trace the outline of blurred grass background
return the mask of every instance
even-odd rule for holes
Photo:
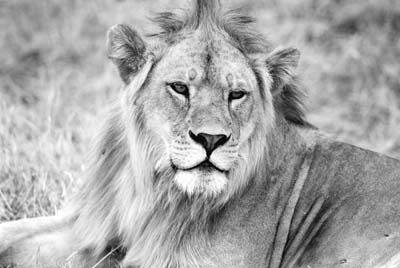
[[[39,0],[9,0],[0,2],[0,146],[0,221],[54,213],[70,192],[79,185],[85,165],[85,157],[90,147],[90,139],[94,135],[106,106],[118,93],[121,83],[116,71],[105,55],[105,33],[112,24],[125,22],[146,33],[151,27],[146,18],[151,12],[184,5],[186,1],[162,0],[147,1],[141,0]],[[239,1],[222,1],[227,6],[236,7],[245,4],[245,10],[258,19],[257,27],[275,44],[285,46],[296,46],[302,53],[301,63],[298,70],[308,91],[309,120],[322,130],[330,133],[338,139],[400,158],[400,0],[302,0],[265,0]]]

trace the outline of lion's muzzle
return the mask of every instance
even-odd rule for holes
[[[189,130],[187,135],[177,137],[171,145],[170,155],[172,163],[176,168],[175,182],[186,192],[190,194],[197,192],[205,192],[209,194],[216,194],[224,190],[227,184],[227,174],[233,167],[238,155],[238,145],[231,138],[231,134],[211,134],[204,132],[197,133]]]

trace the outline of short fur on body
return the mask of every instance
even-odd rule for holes
[[[108,33],[108,56],[116,64],[125,86],[119,100],[111,110],[97,141],[86,181],[63,214],[58,216],[0,225],[0,266],[32,267],[34,263],[47,267],[58,267],[66,263],[73,267],[136,267],[140,268],[245,267],[338,267],[345,262],[350,267],[396,267],[400,247],[398,226],[393,225],[400,217],[386,209],[381,212],[374,205],[385,190],[393,189],[389,205],[396,204],[400,198],[394,197],[395,189],[400,190],[400,166],[397,161],[323,138],[305,119],[301,100],[302,94],[295,73],[300,53],[295,49],[275,49],[251,28],[252,18],[233,11],[223,12],[217,1],[196,0],[192,9],[181,15],[169,12],[161,13],[153,19],[162,30],[143,39],[136,31],[125,25],[115,25]],[[197,139],[202,132],[227,137],[227,142],[208,153]],[[348,226],[353,226],[353,231],[368,230],[367,235],[350,236]],[[384,254],[374,253],[373,243],[388,247]],[[394,238],[390,240],[380,238],[380,230]],[[389,223],[380,223],[379,216],[390,218]],[[206,158],[212,168],[201,166]],[[370,252],[374,256],[365,257],[362,251]],[[239,92],[240,98],[233,98],[232,92]],[[363,226],[361,222],[368,222],[371,226]],[[380,186],[376,178],[385,182]]]

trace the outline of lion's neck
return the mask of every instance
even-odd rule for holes
[[[268,138],[268,169],[267,173],[273,172],[280,167],[285,165],[285,159],[292,157],[294,154],[298,155],[305,151],[306,147],[308,146],[307,142],[300,133],[303,131],[308,131],[307,128],[299,127],[295,125],[288,123],[286,120],[279,116],[277,116],[275,125],[274,129]]]

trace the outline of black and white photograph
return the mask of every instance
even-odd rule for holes
[[[0,0],[0,268],[400,268],[400,0],[395,0],[109,0]]]

